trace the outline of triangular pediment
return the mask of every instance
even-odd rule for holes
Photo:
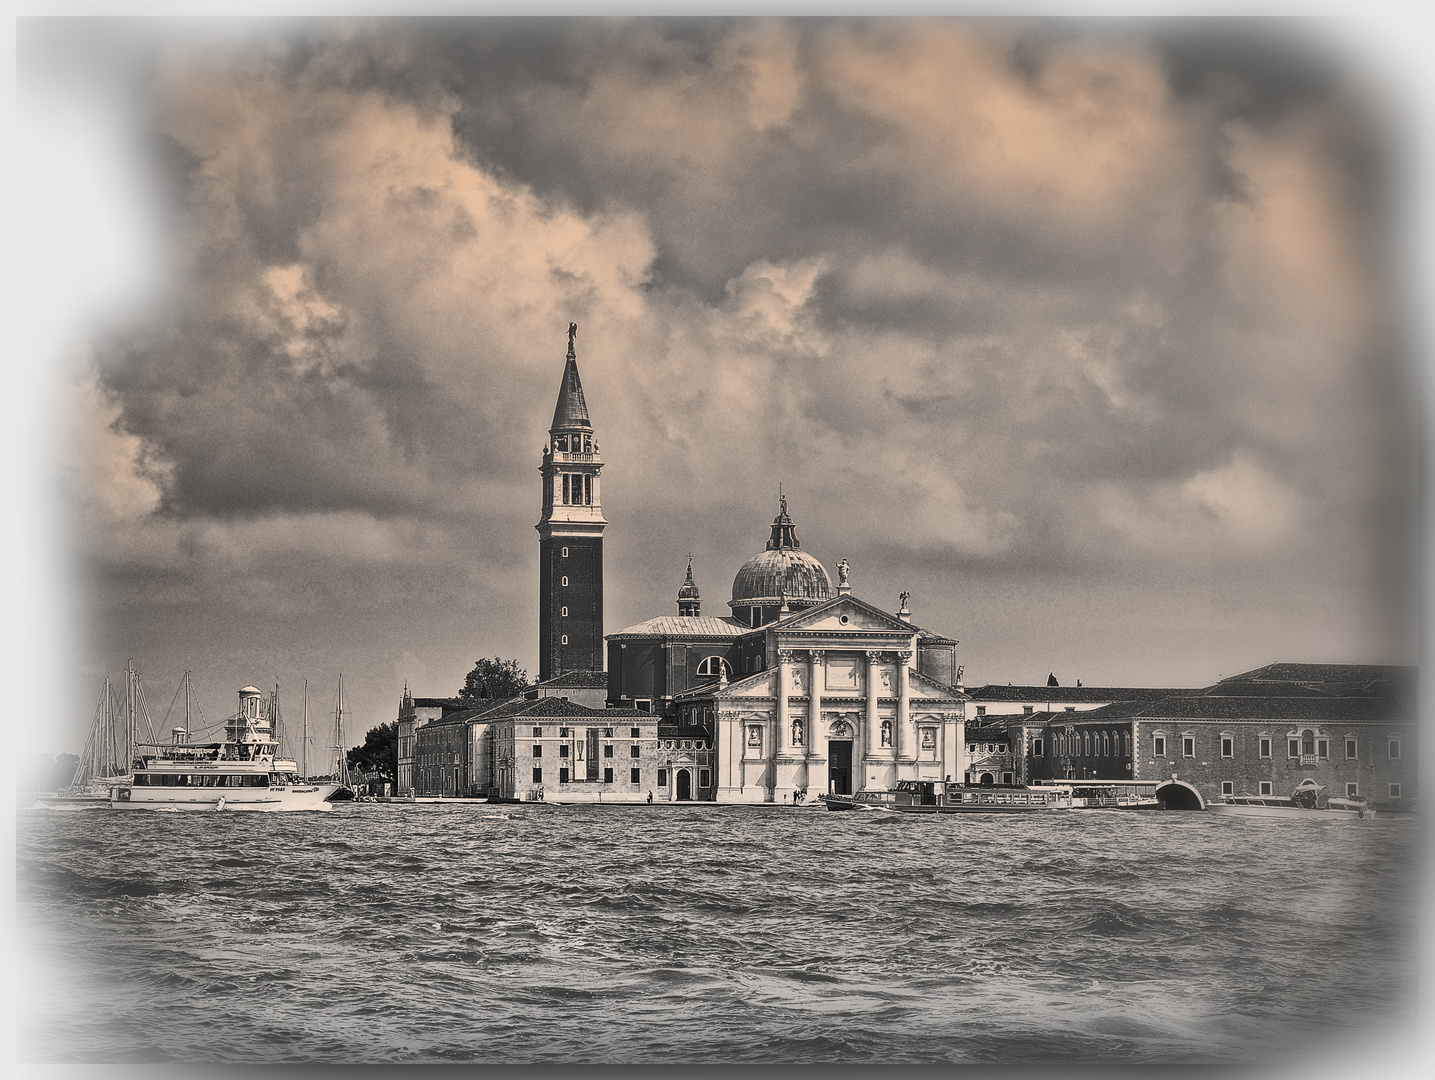
[[[798,612],[773,625],[780,632],[786,630],[848,632],[857,631],[895,631],[911,635],[919,631],[916,626],[850,595],[840,595],[814,607]]]

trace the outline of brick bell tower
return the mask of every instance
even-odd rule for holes
[[[570,323],[566,364],[540,472],[542,477],[542,513],[537,528],[540,540],[539,681],[574,671],[602,671],[604,667],[602,534],[607,523],[601,514],[600,481],[601,459],[588,414],[575,358],[576,324]]]

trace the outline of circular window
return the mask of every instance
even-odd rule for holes
[[[839,621],[842,625],[846,625],[849,621],[849,617],[846,615],[841,615]]]

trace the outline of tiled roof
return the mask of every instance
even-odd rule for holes
[[[1149,704],[1137,714],[1144,720],[1169,719],[1230,719],[1312,721],[1402,721],[1414,719],[1411,711],[1394,699],[1374,697],[1314,698],[1298,697],[1191,696],[1170,698]]]
[[[563,673],[540,682],[533,683],[527,687],[527,691],[542,689],[583,689],[606,688],[608,676],[606,672],[595,670],[576,670]]]
[[[1312,683],[1347,685],[1361,685],[1373,683],[1414,681],[1418,674],[1418,668],[1390,665],[1348,664],[1310,664],[1279,662],[1222,680],[1222,684],[1237,681]]]
[[[452,708],[460,705],[460,701],[457,697],[451,698],[443,698],[431,697],[419,698],[412,698],[415,708]]]
[[[1089,687],[1018,686],[989,684],[967,692],[970,699],[976,702],[1016,702],[1069,703],[1073,704],[1159,698],[1174,695],[1194,694],[1201,691],[1175,688]]]
[[[521,702],[522,707],[508,711],[507,715],[523,718],[530,717],[567,717],[601,719],[628,718],[657,719],[657,714],[629,709],[596,709],[577,704],[562,698],[548,697]]]
[[[949,644],[956,645],[960,643],[956,639],[952,639],[921,628],[917,628],[917,632],[919,640],[937,644]]]
[[[676,739],[710,739],[711,736],[706,729],[699,726],[669,725],[663,724],[658,727],[657,733],[659,738]]]
[[[661,616],[626,628],[606,636],[606,640],[615,640],[628,637],[736,638],[754,630],[734,618],[705,616]]]

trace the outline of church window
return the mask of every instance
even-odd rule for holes
[[[569,580],[567,576],[562,576],[561,583],[563,587],[567,587],[569,584]]]
[[[562,503],[567,506],[570,502],[570,478],[569,474],[562,474]]]
[[[561,549],[561,557],[565,558],[569,558],[569,550],[566,546]]]
[[[591,505],[593,500],[593,477],[589,475],[584,477],[584,505]]]
[[[565,645],[569,644],[567,635],[561,635],[561,644]]]
[[[723,658],[716,656],[709,656],[702,660],[698,667],[697,674],[707,676],[716,676],[722,674],[731,674],[731,667]]]
[[[563,606],[561,609],[561,617],[567,617],[569,613],[567,606]]]
[[[1043,751],[1043,740],[1040,736],[1033,739],[1033,748],[1032,753],[1034,757],[1039,757],[1044,756]]]

